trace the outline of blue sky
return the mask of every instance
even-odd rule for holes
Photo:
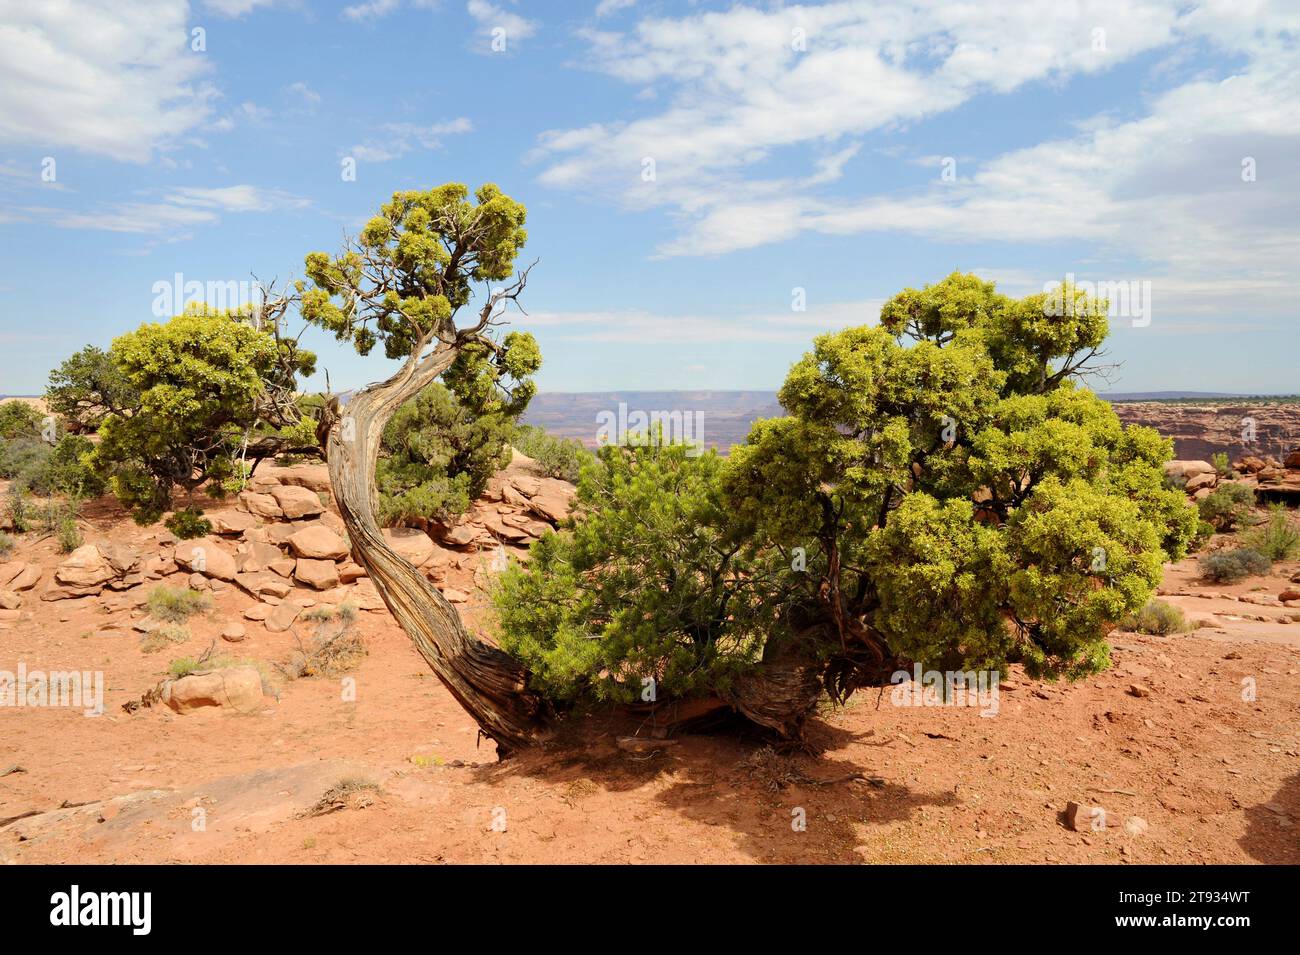
[[[538,382],[544,391],[775,388],[816,333],[875,320],[880,302],[903,287],[937,281],[954,269],[978,271],[1012,294],[1031,294],[1065,273],[1096,282],[1134,282],[1150,312],[1113,318],[1111,390],[1299,391],[1300,230],[1300,4],[1255,2],[903,3],[727,4],[592,0],[571,3],[383,0],[354,4],[238,0],[0,3],[0,393],[38,393],[61,358],[153,320],[154,285],[176,275],[206,283],[300,276],[307,251],[335,251],[394,189],[494,181],[529,208],[527,262],[538,259],[517,324],[537,334],[546,361]],[[391,371],[378,353],[364,360],[308,333],[336,389],[359,386]],[[341,175],[345,159],[356,160],[355,182]]]

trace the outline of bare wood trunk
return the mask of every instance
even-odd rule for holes
[[[457,611],[421,572],[388,546],[376,520],[375,470],[383,427],[400,405],[432,382],[453,362],[457,351],[450,348],[407,364],[395,377],[357,393],[341,414],[336,399],[327,409],[321,423],[332,490],[351,539],[356,559],[366,569],[380,596],[437,677],[478,724],[484,734],[496,741],[502,758],[514,749],[534,744],[545,735],[547,710],[541,698],[527,688],[527,671],[521,663],[503,651],[468,634]]]

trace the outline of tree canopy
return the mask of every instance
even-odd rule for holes
[[[954,274],[936,285],[902,291],[883,306],[880,323],[821,336],[791,369],[779,395],[787,416],[758,422],[725,462],[661,447],[603,450],[599,466],[583,470],[573,526],[536,544],[529,563],[508,573],[496,595],[502,645],[525,658],[548,690],[565,699],[629,699],[649,676],[670,694],[726,693],[726,683],[775,659],[795,657],[817,671],[822,688],[838,700],[909,662],[940,670],[1000,670],[1021,661],[1033,676],[1076,678],[1108,665],[1107,634],[1124,616],[1145,604],[1160,579],[1161,563],[1182,557],[1198,523],[1183,495],[1165,485],[1162,466],[1173,446],[1149,428],[1123,427],[1109,405],[1080,384],[1106,335],[1106,305],[1064,285],[1060,295],[1078,307],[1053,310],[1043,295],[1013,300],[973,275]]]

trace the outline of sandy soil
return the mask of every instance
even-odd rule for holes
[[[976,708],[894,706],[890,694],[860,693],[846,709],[828,710],[811,730],[821,756],[777,754],[755,738],[692,735],[655,754],[628,754],[592,721],[579,721],[564,743],[501,763],[385,612],[360,615],[370,653],[355,672],[356,701],[345,701],[339,680],[309,679],[284,683],[277,701],[249,716],[210,710],[180,717],[158,706],[129,716],[120,707],[158,682],[171,658],[200,653],[253,599],[231,587],[218,596],[213,614],[192,622],[193,640],[157,655],[141,653],[129,609],[110,611],[100,598],[34,604],[34,620],[0,626],[0,667],[101,669],[107,677],[107,713],[92,719],[70,709],[0,708],[0,860],[10,863],[123,862],[526,862],[1299,863],[1300,855],[1300,623],[1277,623],[1300,613],[1242,602],[1236,596],[1279,592],[1300,566],[1294,561],[1238,587],[1200,587],[1190,561],[1169,569],[1165,588],[1192,619],[1212,622],[1191,634],[1167,637],[1116,633],[1113,670],[1073,686],[1041,684],[1017,674],[1002,687],[998,715],[984,718]],[[250,639],[225,651],[266,661],[285,660],[295,639],[249,623]],[[1069,800],[1103,807],[1120,826],[1101,832],[1072,832],[1061,817]],[[144,540],[149,535],[106,507],[93,516],[87,539]],[[346,778],[371,783],[324,815],[307,814],[327,790]],[[59,558],[47,540],[19,554],[53,569]]]

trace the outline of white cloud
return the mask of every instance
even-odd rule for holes
[[[261,7],[267,7],[275,5],[280,0],[204,0],[204,7],[224,16],[232,18],[239,18]]]
[[[400,5],[400,0],[369,0],[369,2],[348,6],[341,11],[340,16],[345,19],[357,22],[385,17],[396,10]]]
[[[634,6],[637,0],[600,0],[595,10],[596,17],[601,18],[607,17],[630,7]]]
[[[870,300],[808,305],[806,311],[762,312],[729,317],[714,315],[669,315],[634,309],[576,312],[529,312],[527,322],[530,329],[547,329],[555,339],[591,342],[615,342],[629,344],[733,344],[742,342],[807,344],[814,335],[853,326],[876,323],[884,300]]]
[[[277,190],[269,190],[250,185],[238,185],[226,187],[180,187],[173,189],[160,201],[105,204],[90,210],[71,210],[45,207],[26,207],[20,210],[28,218],[52,223],[62,228],[144,234],[152,234],[218,223],[222,213],[265,212],[304,208],[310,204],[308,200]]]
[[[660,255],[714,255],[793,239],[802,234],[910,233],[938,242],[1018,242],[1048,248],[1067,242],[1087,245],[1099,270],[1123,263],[1136,275],[1092,275],[1095,279],[1145,278],[1168,290],[1196,282],[1199,292],[1175,296],[1188,315],[1220,311],[1240,294],[1300,293],[1294,268],[1300,247],[1300,62],[1293,38],[1300,30],[1300,6],[1256,0],[1248,13],[1226,0],[1189,5],[1177,0],[1094,0],[1052,5],[988,2],[964,6],[924,0],[750,9],[642,20],[627,33],[588,31],[588,66],[640,89],[653,84],[665,105],[634,118],[546,132],[531,157],[544,163],[539,179],[552,187],[599,190],[633,208],[666,208],[680,224],[679,234],[659,247]],[[1153,50],[1165,54],[1156,70],[1164,84],[1200,65],[1201,71],[1178,87],[1122,106],[1123,120],[1102,113],[1079,123],[1076,133],[976,161],[960,157],[956,182],[920,186],[826,190],[851,165],[864,138],[1035,83],[1062,83],[1077,75],[1100,72]],[[776,181],[754,174],[764,160],[803,156],[808,174]],[[1242,182],[1242,158],[1255,158],[1258,178]],[[645,158],[656,160],[653,181],[641,178]]]
[[[303,81],[297,81],[285,87],[285,92],[288,96],[301,101],[303,108],[312,112],[322,101],[322,96]]]
[[[533,36],[538,28],[537,22],[508,11],[486,0],[468,0],[467,11],[479,24],[480,32],[491,35],[498,30],[503,31],[504,37],[507,47],[516,42]]]
[[[130,4],[109,0],[33,3],[22,0],[0,0],[0,142],[52,150],[73,149],[129,162],[144,162],[208,120],[216,90],[204,79],[211,73],[207,55],[190,50],[185,0],[145,0]]]
[[[444,137],[451,135],[465,134],[473,131],[473,124],[468,118],[460,117],[452,120],[426,125],[407,123],[390,123],[383,126],[384,135],[382,139],[369,141],[352,146],[346,153],[359,161],[384,162],[399,158],[418,147],[430,150],[441,148]]]

